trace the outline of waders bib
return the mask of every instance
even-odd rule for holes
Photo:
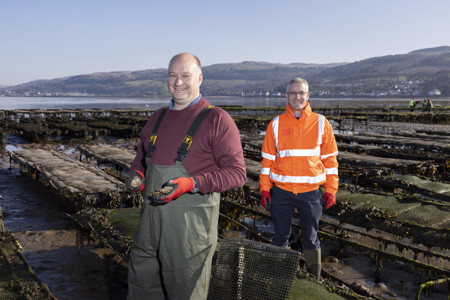
[[[153,300],[164,299],[207,299],[211,270],[212,259],[217,243],[217,224],[219,213],[220,193],[196,194],[187,193],[165,205],[159,206],[152,206],[148,197],[154,190],[158,189],[169,180],[178,177],[191,177],[183,166],[183,158],[186,156],[196,130],[200,124],[210,107],[206,107],[199,115],[192,125],[179,149],[175,164],[170,166],[154,165],[150,163],[150,157],[155,145],[157,128],[166,110],[163,111],[154,128],[149,144],[149,148],[145,159],[147,167],[145,177],[144,201],[141,210],[140,220],[130,254],[128,278],[128,299],[149,299]]]

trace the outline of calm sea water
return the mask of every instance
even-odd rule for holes
[[[0,110],[29,109],[97,109],[125,108],[140,109],[138,108],[156,109],[168,104],[169,98],[137,98],[103,97],[0,97]],[[389,99],[347,98],[317,98],[311,97],[309,101],[312,107],[319,106],[396,106],[400,105],[409,106],[409,99],[405,98],[401,99]],[[287,102],[286,98],[252,97],[206,97],[213,105],[220,106],[225,106],[270,107],[285,106]],[[432,100],[435,105],[450,105],[450,99],[442,99],[440,100]]]

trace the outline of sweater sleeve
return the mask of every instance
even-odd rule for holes
[[[331,125],[327,119],[325,125],[324,138],[323,142],[321,146],[321,159],[326,171],[326,181],[324,185],[325,192],[335,194],[337,193],[339,183],[338,170],[338,163],[337,158],[338,150],[334,134]]]
[[[143,128],[141,132],[140,140],[137,146],[136,155],[130,166],[130,171],[135,171],[137,170],[145,174],[146,166],[145,159],[147,146],[149,146],[145,144],[148,143],[152,128],[156,122],[156,120],[161,113],[163,109],[159,109],[159,110],[153,113]]]
[[[270,180],[269,175],[271,168],[275,161],[276,157],[276,148],[273,130],[273,119],[267,127],[265,136],[262,148],[262,167],[260,175],[260,191],[268,191],[272,188],[273,184]]]
[[[209,172],[195,175],[194,177],[198,184],[200,193],[221,192],[230,189],[240,187],[244,185],[246,181],[246,169],[243,155],[243,151],[239,131],[235,123],[229,114],[220,108],[214,108],[215,112],[213,114],[212,120],[211,143],[212,151],[217,168]]]
[[[143,144],[143,140],[142,137],[137,147],[136,155],[133,161],[130,166],[130,171],[139,171],[145,174],[145,160],[144,162],[145,154]]]

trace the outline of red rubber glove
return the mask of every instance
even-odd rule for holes
[[[330,193],[325,193],[323,199],[323,204],[326,204],[326,209],[328,209],[334,205],[335,205],[336,201],[335,195]]]
[[[261,194],[261,199],[260,203],[265,209],[266,207],[267,204],[267,207],[270,207],[271,199],[271,195],[269,191],[262,191]]]
[[[163,196],[157,197],[157,198],[153,200],[153,203],[157,205],[163,205],[169,203],[169,202],[178,198],[182,195],[188,192],[191,192],[194,188],[194,179],[191,177],[180,177],[168,181],[164,186],[174,186],[174,189],[168,194]]]

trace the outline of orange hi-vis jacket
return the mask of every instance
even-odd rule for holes
[[[337,157],[338,151],[333,131],[330,123],[325,117],[312,111],[308,102],[299,119],[295,117],[291,108],[288,103],[285,113],[274,118],[270,123],[267,128],[262,149],[262,167],[260,177],[260,191],[270,191],[273,185],[296,194],[316,190],[323,183],[326,193],[336,194],[338,189],[338,166]]]

